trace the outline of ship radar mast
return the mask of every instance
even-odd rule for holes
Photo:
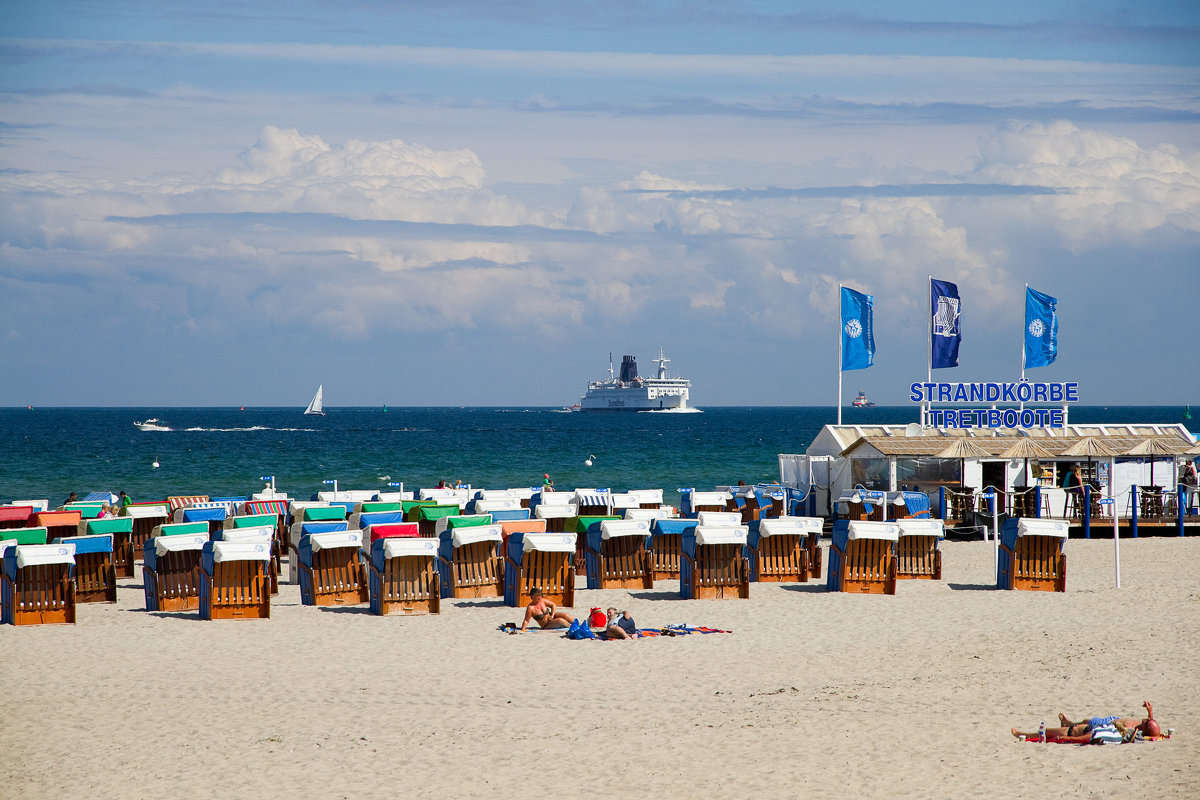
[[[663,380],[666,376],[666,372],[665,365],[671,360],[665,357],[662,347],[660,345],[660,351],[657,358],[651,360],[657,364],[658,364],[657,377]]]
[[[614,378],[613,359],[612,353],[610,351],[609,376],[609,383],[613,382]]]

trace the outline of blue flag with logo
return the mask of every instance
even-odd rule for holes
[[[1024,345],[1025,363],[1026,368],[1048,366],[1055,361],[1057,353],[1057,344],[1058,322],[1056,312],[1057,298],[1037,291],[1027,286],[1026,297]]]
[[[960,318],[960,300],[956,284],[950,282],[931,279],[931,367],[935,369],[957,367],[959,347],[961,341]]]
[[[841,316],[842,370],[866,369],[872,365],[875,352],[875,345],[873,335],[873,297],[843,286],[841,290]]]

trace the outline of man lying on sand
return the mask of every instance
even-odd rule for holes
[[[1152,706],[1149,701],[1144,701],[1143,705],[1149,715],[1143,719],[1112,716],[1092,717],[1082,722],[1072,722],[1063,714],[1058,714],[1061,727],[1047,728],[1045,734],[1047,739],[1083,743],[1091,742],[1093,731],[1106,726],[1114,726],[1124,735],[1128,732],[1140,731],[1146,737],[1159,736],[1160,726],[1154,718]],[[1010,730],[1015,737],[1037,738],[1038,732],[1020,732],[1015,727]]]

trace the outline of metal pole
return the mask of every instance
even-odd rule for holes
[[[1116,499],[1114,491],[1115,487],[1115,458],[1110,457],[1110,470],[1109,474],[1110,496],[1112,500],[1114,555],[1115,585],[1119,589],[1121,585],[1120,580],[1119,530]]]
[[[842,421],[842,408],[841,404],[842,390],[843,341],[842,318],[841,304],[842,300],[842,286],[839,285],[837,302],[838,310],[839,327],[838,342],[838,381],[837,408],[837,425],[841,427]]]

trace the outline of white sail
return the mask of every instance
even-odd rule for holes
[[[307,415],[324,415],[323,406],[323,385],[319,385],[312,399],[303,413]]]

